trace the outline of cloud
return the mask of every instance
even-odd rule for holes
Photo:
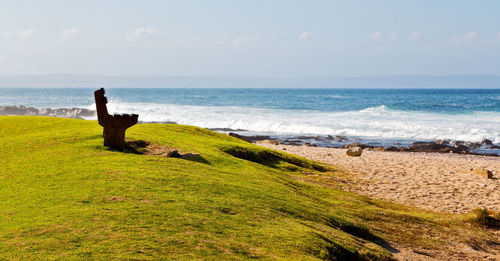
[[[477,33],[475,32],[470,32],[465,34],[464,34],[461,40],[465,43],[467,44],[471,44],[472,43],[476,40],[477,36]]]
[[[398,38],[396,33],[392,33],[388,35],[389,40],[392,41],[396,41]]]
[[[313,35],[313,33],[309,31],[304,31],[300,33],[298,37],[298,40],[305,40],[309,38]]]
[[[500,32],[498,32],[497,36],[497,40],[500,41]]]
[[[465,34],[464,35],[455,37],[448,41],[454,44],[465,44],[469,45],[475,43],[478,38],[478,34],[475,32],[469,32]]]
[[[158,32],[158,29],[154,27],[139,27],[133,32],[128,35],[127,40],[132,41],[138,40],[145,37],[154,35],[155,34]]]
[[[79,34],[80,32],[81,31],[77,28],[76,28],[72,27],[74,28],[64,29],[60,31],[60,35],[61,35],[63,39],[68,39],[73,37]]]
[[[253,47],[253,48],[258,47],[263,47],[268,45],[274,42],[275,38],[271,37],[264,37],[257,35],[253,35],[255,36],[246,36],[238,37],[232,40],[232,44],[233,48],[237,49]]]
[[[375,31],[369,35],[369,38],[376,41],[388,40],[392,42],[396,41],[398,38],[397,34],[395,33],[391,33],[385,36],[381,31]]]
[[[27,29],[21,30],[14,30],[8,29],[0,33],[0,37],[1,36],[5,38],[28,38],[32,37],[35,33],[36,32],[35,29],[31,28]]]
[[[408,39],[412,41],[420,39],[422,35],[422,32],[413,32],[413,33],[409,35]]]
[[[369,38],[373,40],[380,40],[382,37],[382,32],[378,31],[373,32],[372,34],[370,34]]]

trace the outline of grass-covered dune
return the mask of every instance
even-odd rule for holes
[[[171,158],[113,151],[102,146],[102,128],[94,121],[39,117],[6,117],[0,117],[0,259],[164,259],[168,258],[189,259],[247,259],[251,258],[377,260],[391,259],[390,242],[427,249],[445,246],[450,238],[482,244],[481,238],[487,239],[484,229],[465,222],[463,216],[444,216],[420,211],[338,190],[326,184],[315,181],[314,177],[326,177],[344,174],[301,158],[259,147],[225,135],[194,127],[178,125],[140,124],[127,130],[127,137],[134,140],[145,140],[154,144],[177,149],[184,153],[198,153],[201,157],[189,159]]]

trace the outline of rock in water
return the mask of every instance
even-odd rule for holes
[[[483,139],[485,140],[482,140],[481,144],[484,145],[491,145],[489,146],[493,145],[493,142],[492,141],[488,139]]]
[[[363,149],[359,147],[351,147],[353,148],[349,148],[346,152],[347,155],[353,157],[357,157],[361,156]]]
[[[356,143],[353,143],[342,146],[343,149],[347,149],[351,148],[360,147],[364,146],[364,145],[358,142],[354,142]]]
[[[399,151],[399,148],[397,147],[392,146],[387,148],[383,151],[394,152]]]
[[[468,146],[464,145],[460,145],[456,147],[459,153],[465,153],[470,151],[470,148]]]
[[[473,174],[479,175],[483,177],[488,179],[492,179],[493,177],[493,173],[490,171],[486,169],[475,169],[474,171],[473,169]]]

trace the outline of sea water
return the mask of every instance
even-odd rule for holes
[[[173,122],[207,128],[225,128],[243,131],[249,134],[260,134],[280,136],[319,135],[338,135],[368,140],[410,141],[443,139],[460,140],[478,142],[484,139],[489,139],[495,143],[500,143],[500,89],[353,89],[281,89],[175,88],[107,88],[108,108],[111,113],[139,113],[139,120],[145,122]],[[77,107],[94,109],[93,89],[77,88],[58,89],[54,88],[1,88],[0,93],[0,105],[21,105],[43,108]]]

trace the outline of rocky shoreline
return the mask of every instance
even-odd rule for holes
[[[79,119],[84,119],[84,117],[91,117],[96,115],[96,111],[82,108],[54,108],[56,109],[48,108],[43,108],[39,109],[32,107],[28,107],[20,105],[18,106],[0,106],[0,115],[5,116],[42,116],[61,117]]]
[[[440,153],[449,153],[479,155],[491,156],[500,157],[500,144],[493,144],[492,140],[485,139],[480,142],[457,141],[449,140],[423,141],[419,141],[403,144],[399,143],[385,144],[383,145],[379,144],[356,142],[344,136],[308,136],[286,137],[277,137],[261,135],[246,136],[231,132],[227,134],[251,143],[261,142],[265,142],[276,145],[289,145],[302,146],[338,148],[347,149],[357,147],[367,150],[397,152],[417,152]]]

